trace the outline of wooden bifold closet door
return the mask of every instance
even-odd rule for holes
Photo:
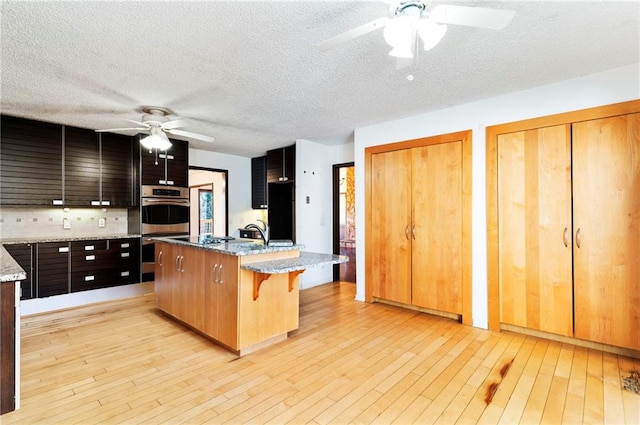
[[[640,114],[635,113],[529,130],[500,134],[497,139],[498,227],[498,274],[500,297],[500,323],[548,332],[631,349],[640,349]]]

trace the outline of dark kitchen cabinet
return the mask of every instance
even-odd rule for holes
[[[188,142],[171,139],[172,146],[166,151],[147,150],[143,146],[141,149],[142,173],[142,185],[163,185],[181,187],[188,187]]]
[[[0,145],[0,184],[2,188],[0,192],[0,204],[4,206],[48,206],[62,203],[62,162],[63,145],[62,126],[54,124],[7,116],[0,116],[0,133],[2,139]]]
[[[267,152],[267,182],[269,183],[286,182],[295,180],[295,144],[287,147],[279,149],[271,150]]]
[[[0,146],[0,182],[2,186],[0,201],[1,205],[26,206],[109,206],[128,207],[137,205],[137,181],[136,177],[137,159],[133,138],[109,133],[97,133],[92,130],[46,123],[7,116],[1,116],[2,142]]]
[[[251,158],[251,169],[252,209],[266,209],[268,205],[267,204],[267,156],[261,156],[263,157]]]
[[[37,243],[36,265],[37,275],[36,296],[40,298],[69,293],[70,253],[70,242],[48,242],[46,243]]]
[[[68,206],[81,206],[86,207],[91,205],[100,206],[100,145],[99,134],[91,130],[64,126],[64,198],[63,205]]]
[[[136,161],[134,153],[134,141],[132,137],[108,133],[97,133],[92,130],[64,126],[64,171],[65,177],[64,206],[97,206],[128,207],[137,205],[134,195]]]
[[[75,292],[110,287],[139,282],[140,258],[139,239],[135,238],[125,239],[75,241],[71,243],[71,292]]]
[[[35,288],[33,276],[33,256],[35,245],[33,244],[7,244],[3,246],[7,251],[25,272],[26,278],[20,281],[21,289],[21,300],[35,298]]]

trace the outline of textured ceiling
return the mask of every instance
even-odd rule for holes
[[[639,62],[640,50],[640,1],[587,1],[522,2],[436,1],[432,4],[458,4],[516,10],[516,16],[508,27],[500,31],[451,26],[442,42],[430,52],[422,52],[415,67],[398,71],[379,30],[327,51],[319,51],[315,45],[335,35],[387,14],[389,8],[383,1],[229,1],[19,2],[1,1],[1,113],[95,129],[129,126],[125,119],[140,120],[142,105],[166,106],[178,116],[190,119],[186,130],[217,137],[212,144],[190,140],[192,147],[245,156],[259,156],[269,149],[285,146],[301,138],[334,145],[350,142],[353,129]]]

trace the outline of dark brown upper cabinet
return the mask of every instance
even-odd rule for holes
[[[62,171],[63,139],[63,127],[60,125],[7,116],[0,116],[0,132],[1,136],[0,151],[0,204],[4,206],[50,206],[56,204],[62,205],[63,196]]]
[[[267,158],[266,156],[251,158],[251,167],[252,209],[266,209],[268,205],[267,204]]]
[[[163,185],[181,187],[188,187],[188,142],[184,141],[170,139],[172,146],[166,151],[150,151],[141,146],[142,170],[142,185]],[[139,135],[136,139],[139,141]]]
[[[1,117],[2,142],[0,146],[0,183],[2,187],[0,198],[1,205],[28,206],[107,206],[128,207],[137,205],[136,174],[137,162],[132,137],[106,133],[97,133],[92,130],[41,122],[6,116]]]
[[[295,144],[287,147],[279,149],[271,150],[267,152],[267,182],[269,183],[286,182],[295,180]]]

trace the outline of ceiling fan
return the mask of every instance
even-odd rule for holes
[[[446,33],[448,24],[499,30],[507,26],[515,15],[515,11],[489,8],[452,5],[438,5],[430,9],[431,0],[382,0],[389,5],[389,17],[382,17],[347,31],[318,44],[320,50],[327,50],[378,29],[384,28],[384,39],[392,49],[388,55],[398,58],[398,69],[412,63],[418,49],[418,40],[421,40],[425,51],[430,50],[440,42]]]
[[[181,118],[170,119],[171,111],[167,108],[152,106],[147,106],[142,108],[143,114],[141,121],[125,119],[128,121],[138,125],[138,127],[118,128],[96,130],[96,132],[134,131],[147,132],[150,134],[139,142],[148,149],[165,150],[172,146],[166,133],[174,135],[183,136],[208,142],[212,142],[216,139],[209,136],[178,129],[188,124],[185,119]]]

